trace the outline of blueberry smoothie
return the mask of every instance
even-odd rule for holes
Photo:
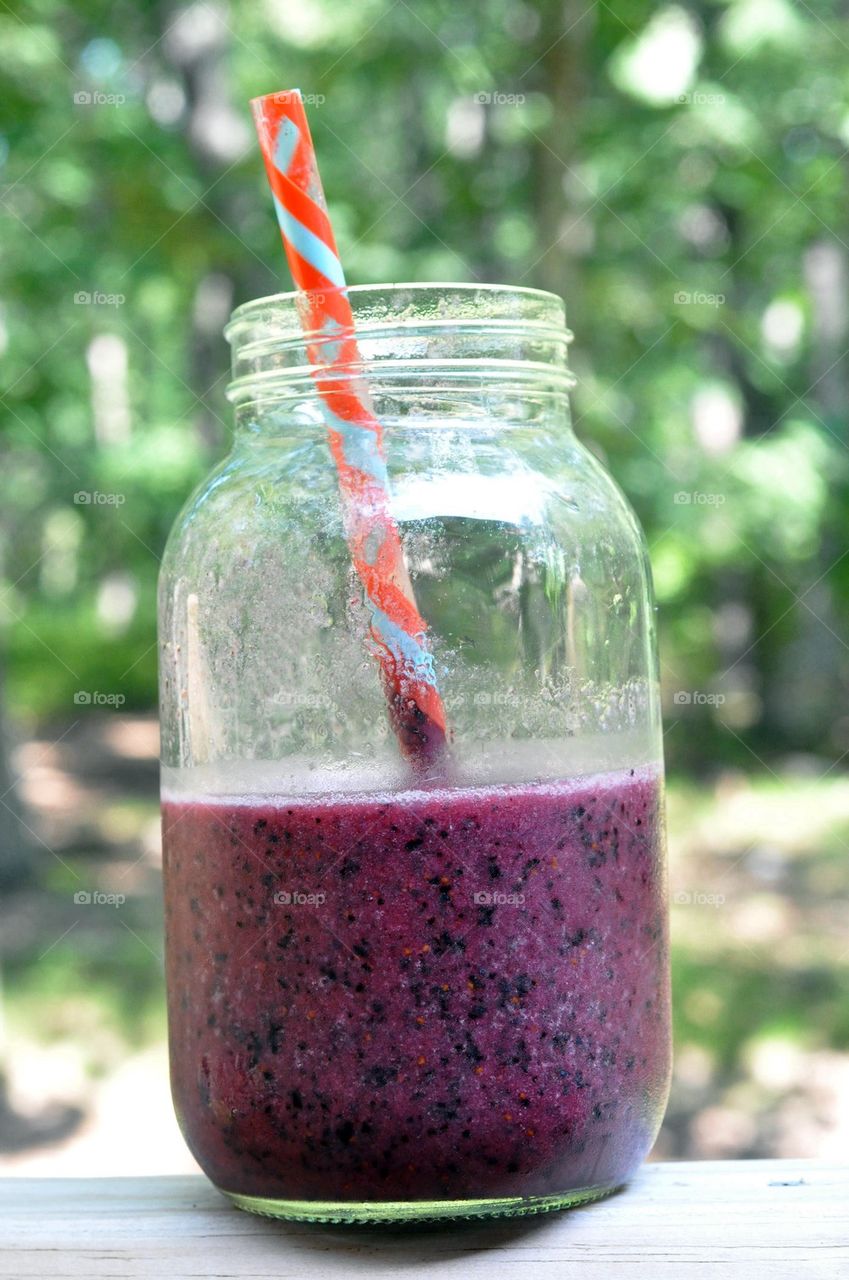
[[[166,792],[163,805],[169,1017],[173,1090],[181,1126],[197,1160],[221,1190],[264,1201],[377,1205],[388,1202],[511,1201],[506,1212],[580,1199],[621,1184],[641,1162],[654,1140],[666,1100],[670,1056],[667,937],[659,774],[641,767],[557,781],[349,794],[196,796]]]

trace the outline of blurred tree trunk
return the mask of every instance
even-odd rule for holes
[[[6,891],[23,886],[31,876],[30,844],[25,838],[18,789],[11,762],[12,746],[8,721],[5,711],[5,664],[0,654],[0,889]]]
[[[531,175],[537,195],[536,210],[539,241],[534,251],[535,264],[530,282],[565,297],[571,317],[579,317],[582,313],[579,285],[580,275],[573,266],[575,228],[581,241],[588,233],[589,213],[581,219],[581,208],[570,208],[564,180],[568,181],[569,171],[577,155],[581,113],[586,86],[586,73],[589,63],[586,52],[594,21],[593,10],[575,0],[567,0],[556,5],[560,20],[542,21],[539,40],[543,43],[542,56],[534,75],[541,75],[539,87],[551,101],[551,122],[534,149]],[[580,183],[576,179],[571,185],[580,191]],[[559,38],[553,39],[553,32],[560,32]]]
[[[239,241],[239,224],[253,203],[253,192],[216,181],[236,164],[253,143],[247,104],[235,108],[228,71],[233,37],[224,7],[200,3],[184,8],[169,8],[162,12],[162,53],[180,84],[186,97],[185,135],[198,172],[209,189],[203,192],[203,206],[232,233],[240,280],[248,297],[269,292],[269,282],[260,265]],[[228,371],[228,352],[222,336],[238,288],[234,275],[223,262],[220,269],[216,266],[198,281],[194,299],[190,344],[190,382],[201,402],[195,415],[196,430],[206,451],[219,452],[225,437],[224,403],[220,385]],[[262,281],[251,289],[250,281]]]
[[[766,718],[790,739],[802,743],[818,753],[830,755],[837,745],[823,736],[823,727],[832,725],[835,690],[842,688],[846,651],[842,638],[845,627],[837,611],[828,572],[846,550],[845,542],[832,519],[825,522],[817,575],[824,570],[824,577],[813,585],[805,581],[798,587],[804,601],[795,607],[796,635],[788,644],[771,650],[764,666]],[[806,392],[796,410],[813,421],[821,420],[834,435],[846,440],[846,407],[849,402],[846,341],[849,330],[849,271],[845,249],[830,237],[821,237],[804,252],[803,272],[810,303],[812,337],[806,380]],[[839,497],[832,498],[835,509],[839,509]],[[806,402],[813,402],[812,410],[807,409]]]
[[[845,650],[839,639],[843,625],[837,616],[832,592],[826,580],[806,592],[811,583],[796,579],[792,566],[772,571],[767,567],[753,569],[746,584],[734,572],[717,575],[723,603],[751,609],[753,617],[752,636],[784,635],[783,644],[756,645],[738,665],[738,656],[720,646],[722,668],[736,667],[728,687],[750,688],[757,678],[763,709],[759,730],[771,749],[793,748],[828,754],[832,746],[822,738],[822,726],[831,723],[834,692],[840,685]],[[750,377],[746,351],[727,331],[717,342],[718,363],[739,386],[744,402],[744,433],[753,438],[780,429],[795,415],[825,422],[834,435],[845,435],[845,407],[849,398],[845,356],[849,316],[846,301],[848,273],[845,251],[833,241],[822,239],[813,243],[804,255],[803,272],[811,304],[812,340],[805,393],[795,405],[790,392],[782,388],[777,395],[761,390]],[[734,209],[721,207],[731,235],[731,257],[736,261],[745,257],[745,243],[739,235],[739,220]],[[828,524],[819,562],[830,568],[844,550]],[[793,608],[784,625],[773,635],[773,626],[789,605]],[[739,641],[740,654],[749,649],[752,640],[744,634]],[[794,603],[790,592],[804,597],[804,603]]]

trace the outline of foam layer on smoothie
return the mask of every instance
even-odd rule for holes
[[[657,773],[661,772],[657,744],[649,733],[634,732],[544,741],[508,740],[465,745],[453,751],[449,773],[424,785],[412,783],[409,771],[393,747],[377,758],[351,758],[333,765],[294,756],[275,761],[256,759],[229,759],[187,768],[162,767],[161,787],[164,800],[217,799],[246,804],[262,799],[331,796],[386,796],[471,788],[563,782],[564,778],[578,780],[632,769]]]

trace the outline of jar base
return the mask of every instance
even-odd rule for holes
[[[372,1224],[421,1223],[448,1220],[523,1216],[576,1207],[604,1197],[620,1189],[621,1183],[570,1190],[556,1195],[453,1200],[385,1201],[358,1202],[354,1201],[299,1201],[250,1196],[219,1189],[237,1208],[262,1216],[293,1221],[318,1222],[333,1224]]]

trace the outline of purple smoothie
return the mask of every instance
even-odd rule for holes
[[[170,1039],[174,1098],[186,1140],[205,1171],[226,1192],[282,1200],[351,1202],[545,1196],[620,1184],[635,1170],[654,1140],[666,1100],[670,1056],[666,918],[659,779],[651,770],[628,770],[565,782],[329,797],[165,800],[163,809]]]

